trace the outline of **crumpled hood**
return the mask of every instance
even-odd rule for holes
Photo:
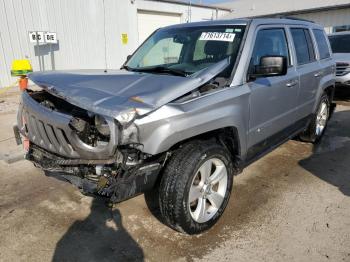
[[[117,117],[119,113],[130,108],[137,108],[140,115],[150,112],[197,88],[210,80],[225,69],[229,64],[229,59],[225,59],[188,77],[132,72],[121,70],[90,70],[62,71],[52,71],[31,73],[28,78],[36,84],[42,87],[52,94],[62,98],[72,104],[93,112],[113,117]],[[137,97],[136,101],[129,98]]]

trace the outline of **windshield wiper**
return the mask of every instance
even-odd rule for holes
[[[124,65],[119,69],[124,69],[128,71],[134,71],[133,68],[130,67],[126,65]]]
[[[169,73],[174,75],[183,76],[185,77],[189,75],[189,73],[185,71],[178,69],[174,69],[162,66],[154,66],[156,67],[140,68],[134,68],[130,69],[129,67],[130,70],[140,72],[156,72],[165,73]]]

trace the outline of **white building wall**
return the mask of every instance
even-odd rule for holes
[[[246,17],[261,16],[289,12],[295,12],[304,11],[310,9],[324,8],[331,7],[346,5],[350,3],[350,0],[289,0],[291,1],[283,0],[237,0],[229,2],[220,4],[222,7],[232,8],[233,12],[227,15],[227,18],[235,18]]]
[[[34,71],[42,70],[61,69],[119,68],[125,60],[127,55],[131,54],[138,46],[137,10],[155,11],[180,14],[182,23],[189,21],[188,7],[183,5],[142,0],[57,0],[0,0],[0,88],[6,86],[15,81],[10,75],[11,62],[15,59],[22,59],[27,58],[31,61]],[[51,56],[49,45],[41,45],[38,49],[29,40],[28,31],[56,31],[59,44],[52,46],[53,56]],[[216,18],[216,9],[191,7],[191,21],[211,20]],[[121,39],[122,32],[128,34],[128,44],[123,45]],[[219,17],[229,12],[223,11],[218,11]]]
[[[188,6],[184,5],[172,4],[162,2],[142,1],[137,1],[137,9],[142,10],[153,11],[151,10],[162,12],[168,12],[180,14],[182,19],[182,24],[188,21],[192,22],[205,20],[209,20],[216,19],[216,10],[212,9],[197,7],[192,7],[189,16],[189,11]],[[230,13],[226,11],[218,10],[218,18]]]
[[[271,17],[283,15],[297,17],[314,21],[324,26],[327,33],[331,33],[334,26],[350,25],[350,7],[349,9],[350,0],[295,0],[291,1],[271,0],[236,0],[234,1],[221,4],[220,6],[233,9],[234,10],[223,18],[228,19],[246,17],[263,17],[267,16]],[[318,9],[323,11],[315,11]]]
[[[314,21],[319,24],[324,26],[325,29],[327,33],[331,33],[334,26],[350,25],[350,8],[343,8],[345,9],[330,10],[311,13],[298,14],[292,15],[296,17],[297,17]]]

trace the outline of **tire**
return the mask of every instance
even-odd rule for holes
[[[212,227],[217,221],[223,213],[228,203],[232,187],[234,171],[232,162],[229,154],[225,148],[214,142],[204,142],[196,141],[183,146],[175,152],[165,167],[159,186],[158,197],[160,211],[161,221],[170,227],[178,231],[189,234],[198,234]],[[205,177],[209,181],[213,180],[212,183],[205,184]],[[189,199],[191,193],[192,200]]]
[[[317,108],[317,110],[312,119],[307,129],[302,133],[299,136],[302,141],[314,143],[318,143],[322,137],[324,135],[330,115],[330,103],[328,95],[324,93],[321,98]]]

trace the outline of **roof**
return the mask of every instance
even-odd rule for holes
[[[304,25],[308,25],[317,26],[316,24],[311,21],[295,18],[247,18],[245,19],[228,19],[218,20],[206,21],[187,23],[180,24],[163,27],[167,29],[174,28],[199,27],[203,26],[228,25],[246,25],[250,23],[253,23],[257,25],[262,24],[283,24]]]
[[[232,19],[228,20],[213,20],[196,22],[184,23],[173,25],[171,25],[163,28],[177,28],[196,27],[206,26],[223,25],[236,25],[241,24],[239,25],[244,25],[248,24],[251,19]]]

